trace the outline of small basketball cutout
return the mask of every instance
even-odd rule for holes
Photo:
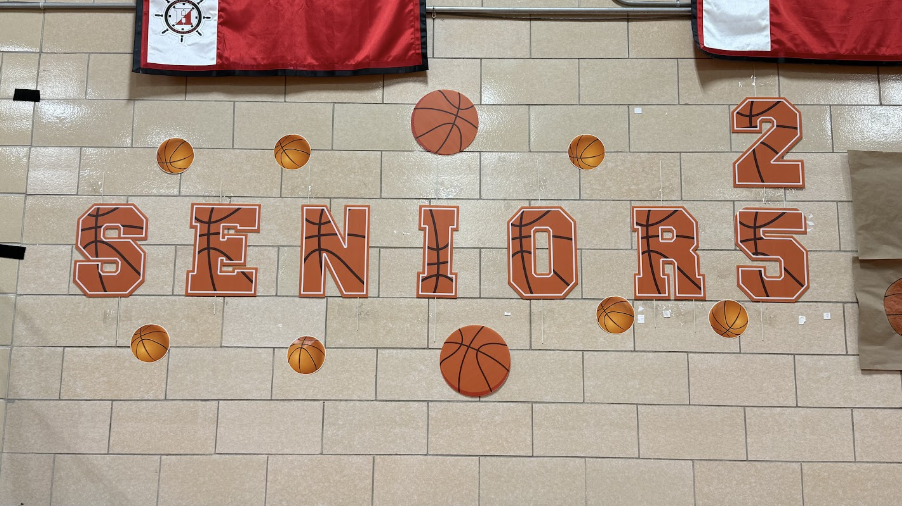
[[[169,349],[170,343],[170,338],[168,333],[162,326],[152,324],[148,325],[144,325],[134,332],[131,341],[131,351],[138,359],[144,362],[154,362],[164,357]]]
[[[297,135],[286,135],[277,142],[274,148],[274,155],[277,162],[281,167],[291,170],[297,169],[304,166],[309,161],[311,150],[309,143],[304,137]]]
[[[317,372],[323,365],[326,351],[322,343],[315,338],[308,336],[304,336],[294,341],[288,349],[288,361],[290,366],[297,372],[303,374],[311,374]]]
[[[732,300],[722,300],[714,305],[709,313],[709,321],[714,331],[722,337],[733,338],[737,337],[744,332],[747,327],[749,321],[747,312],[743,306],[737,302]]]
[[[492,329],[481,325],[470,325],[458,329],[447,338],[441,350],[440,359],[440,369],[445,380],[452,389],[466,396],[473,397],[481,397],[497,391],[507,379],[510,368],[510,352],[504,339]]]
[[[623,298],[615,296],[605,298],[598,306],[596,314],[598,323],[600,327],[609,333],[616,334],[623,333],[630,329],[633,324],[634,318],[634,309],[630,302]]]
[[[896,333],[902,335],[902,279],[898,279],[885,291],[884,304],[885,312],[890,324]]]
[[[411,129],[415,139],[426,151],[441,155],[453,155],[466,149],[476,137],[479,125],[478,114],[472,101],[459,92],[451,90],[437,90],[427,94],[417,103],[411,117]]]
[[[572,164],[578,168],[585,170],[593,169],[600,165],[605,156],[605,149],[603,143],[595,136],[586,134],[578,136],[572,140],[568,149],[568,155]]]
[[[163,142],[159,147],[157,153],[157,163],[162,170],[170,174],[180,174],[189,168],[193,161],[194,157],[194,150],[188,141],[178,138],[172,138]]]

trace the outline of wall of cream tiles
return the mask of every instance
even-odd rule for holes
[[[130,13],[1,13],[0,30],[0,242],[28,245],[25,261],[0,260],[0,409],[3,432],[0,505],[148,505],[449,504],[824,505],[897,504],[902,470],[902,382],[899,373],[859,372],[851,259],[855,250],[846,149],[902,150],[902,72],[886,68],[756,64],[712,61],[694,51],[688,20],[565,22],[441,18],[429,21],[430,72],[422,75],[329,79],[272,78],[196,79],[135,75],[130,72],[133,20]],[[736,209],[761,202],[798,207],[810,216],[811,289],[797,305],[747,304],[752,324],[739,340],[718,339],[706,325],[707,310],[718,298],[744,299],[736,287],[734,266],[745,258],[733,245],[731,219]],[[700,222],[701,258],[711,302],[637,304],[649,318],[624,336],[605,335],[594,322],[594,307],[604,295],[630,294],[635,258],[629,224],[630,204],[661,201],[686,205]],[[297,298],[301,204],[372,205],[371,299],[306,299]],[[541,201],[565,206],[579,221],[581,283],[565,301],[528,302],[518,299],[505,281],[505,222],[518,206]],[[75,218],[96,201],[136,203],[150,218],[147,282],[128,299],[87,299],[71,284]],[[260,268],[259,298],[201,299],[181,296],[191,256],[190,202],[221,200],[263,203],[262,232],[250,237],[249,262]],[[807,188],[802,191],[732,189],[730,164],[755,136],[729,134],[730,106],[755,94],[786,96],[804,112],[805,139],[793,152],[807,163]],[[437,366],[437,349],[452,330],[475,322],[496,328],[512,347],[513,373],[502,390],[481,402],[468,402],[445,386]],[[437,87],[458,89],[477,103],[483,129],[469,152],[445,159],[420,152],[409,131],[411,105]],[[461,298],[436,302],[411,297],[421,254],[416,209],[425,201],[461,205],[461,230],[455,238]],[[166,325],[173,337],[173,350],[157,364],[139,363],[127,349],[132,331],[146,322]],[[286,346],[303,333],[321,337],[329,349],[325,369],[310,378],[296,375],[285,362]],[[197,149],[196,164],[179,178],[164,174],[154,166],[155,147],[167,137],[186,137]],[[315,149],[308,171],[283,171],[271,160],[274,141],[288,132],[305,135]],[[585,173],[571,167],[564,153],[571,138],[583,132],[600,136],[610,152],[601,168]],[[40,88],[43,99],[38,105],[9,100],[15,88]],[[576,0],[543,0],[542,5],[576,6]],[[582,1],[583,6],[611,6],[607,0]]]

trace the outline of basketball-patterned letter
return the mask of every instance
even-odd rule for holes
[[[744,208],[738,212],[735,219],[736,231],[736,243],[749,259],[759,261],[773,261],[779,263],[780,274],[776,276],[768,276],[764,267],[737,265],[737,282],[739,287],[751,300],[765,302],[796,302],[809,287],[808,250],[794,238],[784,234],[807,234],[806,218],[799,209],[759,208]]]
[[[508,222],[508,263],[509,285],[524,299],[562,299],[578,285],[576,231],[576,222],[563,208],[556,206],[546,207],[521,207]],[[546,272],[538,273],[536,255],[537,249],[536,236],[539,232],[547,234],[549,249],[549,265]]]
[[[300,297],[325,297],[325,277],[328,270],[343,297],[368,297],[369,232],[370,207],[365,205],[357,206],[345,206],[344,234],[340,233],[327,206],[305,205],[302,209],[303,222],[302,231],[300,278]]]
[[[762,133],[762,122],[769,122],[773,125],[765,134],[761,136],[734,162],[734,187],[767,187],[804,188],[804,162],[800,160],[784,160],[783,156],[802,139],[802,124],[800,111],[785,98],[756,98],[746,98],[732,112],[732,133]]]
[[[147,217],[133,204],[94,204],[78,220],[76,248],[86,260],[75,260],[73,281],[87,297],[128,297],[145,281],[146,252],[135,242],[147,239]]]
[[[422,205],[419,208],[419,227],[423,232],[424,236],[423,257],[423,271],[418,272],[417,297],[426,298],[457,298],[457,273],[453,272],[453,233],[459,229],[459,206],[444,206]]]
[[[241,204],[193,203],[191,212],[192,218],[190,226],[195,230],[193,267],[187,274],[185,296],[256,296],[256,280],[257,268],[246,267],[247,233],[256,233],[260,231],[261,204]]]
[[[698,247],[698,222],[683,206],[633,206],[632,210],[633,228],[637,233],[638,247],[639,272],[634,275],[635,299],[671,299],[680,300],[705,299],[705,276],[700,273],[700,262],[696,251]],[[675,275],[674,287],[676,292],[670,296],[671,275],[665,272],[665,265],[670,265]]]

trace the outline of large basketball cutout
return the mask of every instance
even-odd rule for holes
[[[285,169],[294,170],[303,166],[308,162],[311,152],[311,148],[308,142],[304,137],[297,135],[286,135],[277,142],[274,148],[274,155],[278,164]]]
[[[473,397],[481,397],[497,391],[507,379],[510,368],[510,354],[507,344],[499,334],[490,328],[478,325],[470,325],[458,329],[447,338],[441,350],[440,367],[443,377],[452,389],[466,396]]]
[[[418,143],[427,151],[441,155],[453,155],[466,149],[476,137],[479,124],[478,115],[474,105],[467,97],[458,92],[450,90],[437,90],[425,95],[416,105],[411,117],[411,130]]]
[[[180,174],[189,168],[193,161],[194,157],[194,150],[188,141],[177,138],[172,138],[163,142],[159,147],[157,153],[157,162],[160,168],[165,172],[172,174]]]
[[[897,334],[902,335],[902,279],[898,279],[885,291],[884,304],[885,312],[890,324]]]
[[[585,170],[590,170],[596,168],[603,160],[605,156],[605,149],[603,143],[596,137],[592,135],[579,135],[571,141],[568,151],[569,158],[572,164],[578,168]]]
[[[732,338],[737,337],[744,332],[748,324],[748,315],[744,307],[736,301],[730,300],[722,300],[713,306],[709,313],[709,321],[714,331],[723,337]]]
[[[170,344],[170,338],[168,333],[162,326],[150,324],[152,325],[144,325],[134,332],[131,341],[131,351],[138,359],[144,362],[154,362],[162,358],[168,351]]]
[[[288,361],[290,366],[297,372],[303,374],[311,374],[316,372],[322,367],[325,357],[325,349],[322,343],[315,338],[308,336],[304,336],[294,341],[289,348],[288,353]]]
[[[598,306],[596,314],[598,323],[600,327],[609,333],[617,334],[625,332],[630,329],[633,324],[634,318],[634,308],[625,298],[615,296],[605,298]]]

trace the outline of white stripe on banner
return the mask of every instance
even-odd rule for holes
[[[149,0],[149,15],[147,57],[148,62],[169,65],[204,66],[216,64],[218,11],[218,0]]]
[[[707,48],[735,51],[770,51],[771,47],[770,22],[770,0],[702,0],[702,17],[704,44]]]

